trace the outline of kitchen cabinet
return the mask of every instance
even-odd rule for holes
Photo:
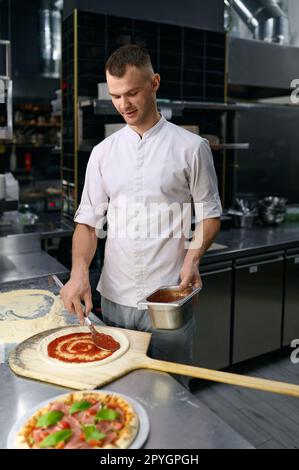
[[[299,281],[299,248],[287,250],[286,254],[285,287],[285,301],[284,316],[283,339],[283,346],[289,345],[293,339],[299,338],[299,287],[298,289]]]
[[[262,255],[253,257],[241,258],[235,261],[234,273],[235,277],[234,292],[233,345],[232,363],[239,362],[280,348],[281,344],[282,313],[283,305],[283,286],[284,264],[283,252],[277,252],[266,255]]]
[[[208,368],[219,369],[229,365],[230,347],[231,309],[232,261],[200,266],[200,271],[203,283],[203,288],[199,295],[198,302],[195,307],[195,313],[196,323],[193,347],[194,365]]]

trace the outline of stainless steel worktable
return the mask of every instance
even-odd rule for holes
[[[12,281],[20,281],[27,279],[39,278],[50,273],[62,273],[66,271],[65,267],[47,253],[41,249],[41,241],[40,234],[36,233],[23,234],[0,236],[0,284]]]
[[[251,444],[224,422],[169,375],[152,371],[140,370],[131,373],[105,386],[105,389],[125,394],[139,401],[144,407],[149,417],[150,423],[150,432],[149,437],[144,447],[150,449],[174,449],[229,448],[252,448]],[[18,419],[29,410],[43,401],[60,394],[65,393],[68,389],[16,376],[10,369],[7,362],[8,351],[15,345],[0,348],[0,386],[1,390],[0,413],[0,448],[5,448],[9,430]],[[2,292],[17,288],[46,288],[58,294],[59,289],[55,286],[48,286],[47,276],[36,279],[2,284]],[[99,321],[95,316],[92,321]]]
[[[249,443],[188,392],[177,382],[167,374],[149,371],[141,370],[132,373],[104,387],[105,389],[123,393],[139,401],[146,409],[150,422],[150,433],[144,448],[153,449],[162,449],[243,448],[253,448]],[[8,432],[14,423],[28,410],[43,401],[67,391],[67,389],[15,376],[6,364],[0,364],[1,397],[0,418],[0,448],[5,448]]]

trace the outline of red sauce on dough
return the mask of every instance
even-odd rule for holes
[[[114,352],[120,348],[120,344],[111,336],[103,333],[97,333],[96,336],[101,342],[102,347],[111,351]]]
[[[99,333],[98,334],[102,336],[101,340],[107,342],[107,349],[110,349],[109,344],[114,345],[114,347],[118,345],[114,350],[107,351],[100,349],[94,344],[90,333],[74,333],[72,334],[64,335],[50,342],[47,348],[49,357],[57,359],[64,362],[73,363],[81,363],[98,361],[110,356],[116,350],[120,347],[119,343],[112,338],[111,336]]]

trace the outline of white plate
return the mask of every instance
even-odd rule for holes
[[[104,389],[98,389],[96,390],[84,390],[81,392],[96,392],[103,393],[120,396],[127,400],[131,404],[138,415],[139,419],[139,429],[137,434],[129,449],[137,449],[142,447],[145,442],[147,438],[149,433],[150,427],[149,419],[146,411],[142,405],[134,399],[124,394]],[[55,400],[71,393],[76,393],[75,389],[73,392],[69,392],[65,394],[60,394],[40,403],[26,412],[13,426],[10,431],[8,435],[7,442],[7,449],[16,449],[15,436],[30,417],[39,409],[45,406],[49,403],[55,401]]]
[[[111,355],[99,361],[95,361],[78,363],[70,363],[62,361],[52,358],[48,356],[47,348],[49,343],[58,337],[57,335],[63,336],[74,333],[89,333],[89,328],[85,326],[79,327],[75,327],[65,328],[60,331],[62,332],[56,332],[49,335],[42,339],[38,347],[38,350],[42,357],[44,361],[54,364],[60,367],[75,368],[93,367],[103,365],[115,360],[120,357],[128,350],[129,346],[129,341],[126,335],[119,331],[108,327],[103,327],[95,325],[96,330],[105,334],[111,335],[114,339],[120,343],[120,348]]]

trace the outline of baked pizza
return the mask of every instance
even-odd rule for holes
[[[35,412],[26,422],[18,432],[16,438],[16,447],[26,449],[121,449],[128,448],[136,437],[139,427],[139,421],[138,416],[133,407],[125,398],[116,394],[110,394],[95,391],[72,392],[62,396]]]

